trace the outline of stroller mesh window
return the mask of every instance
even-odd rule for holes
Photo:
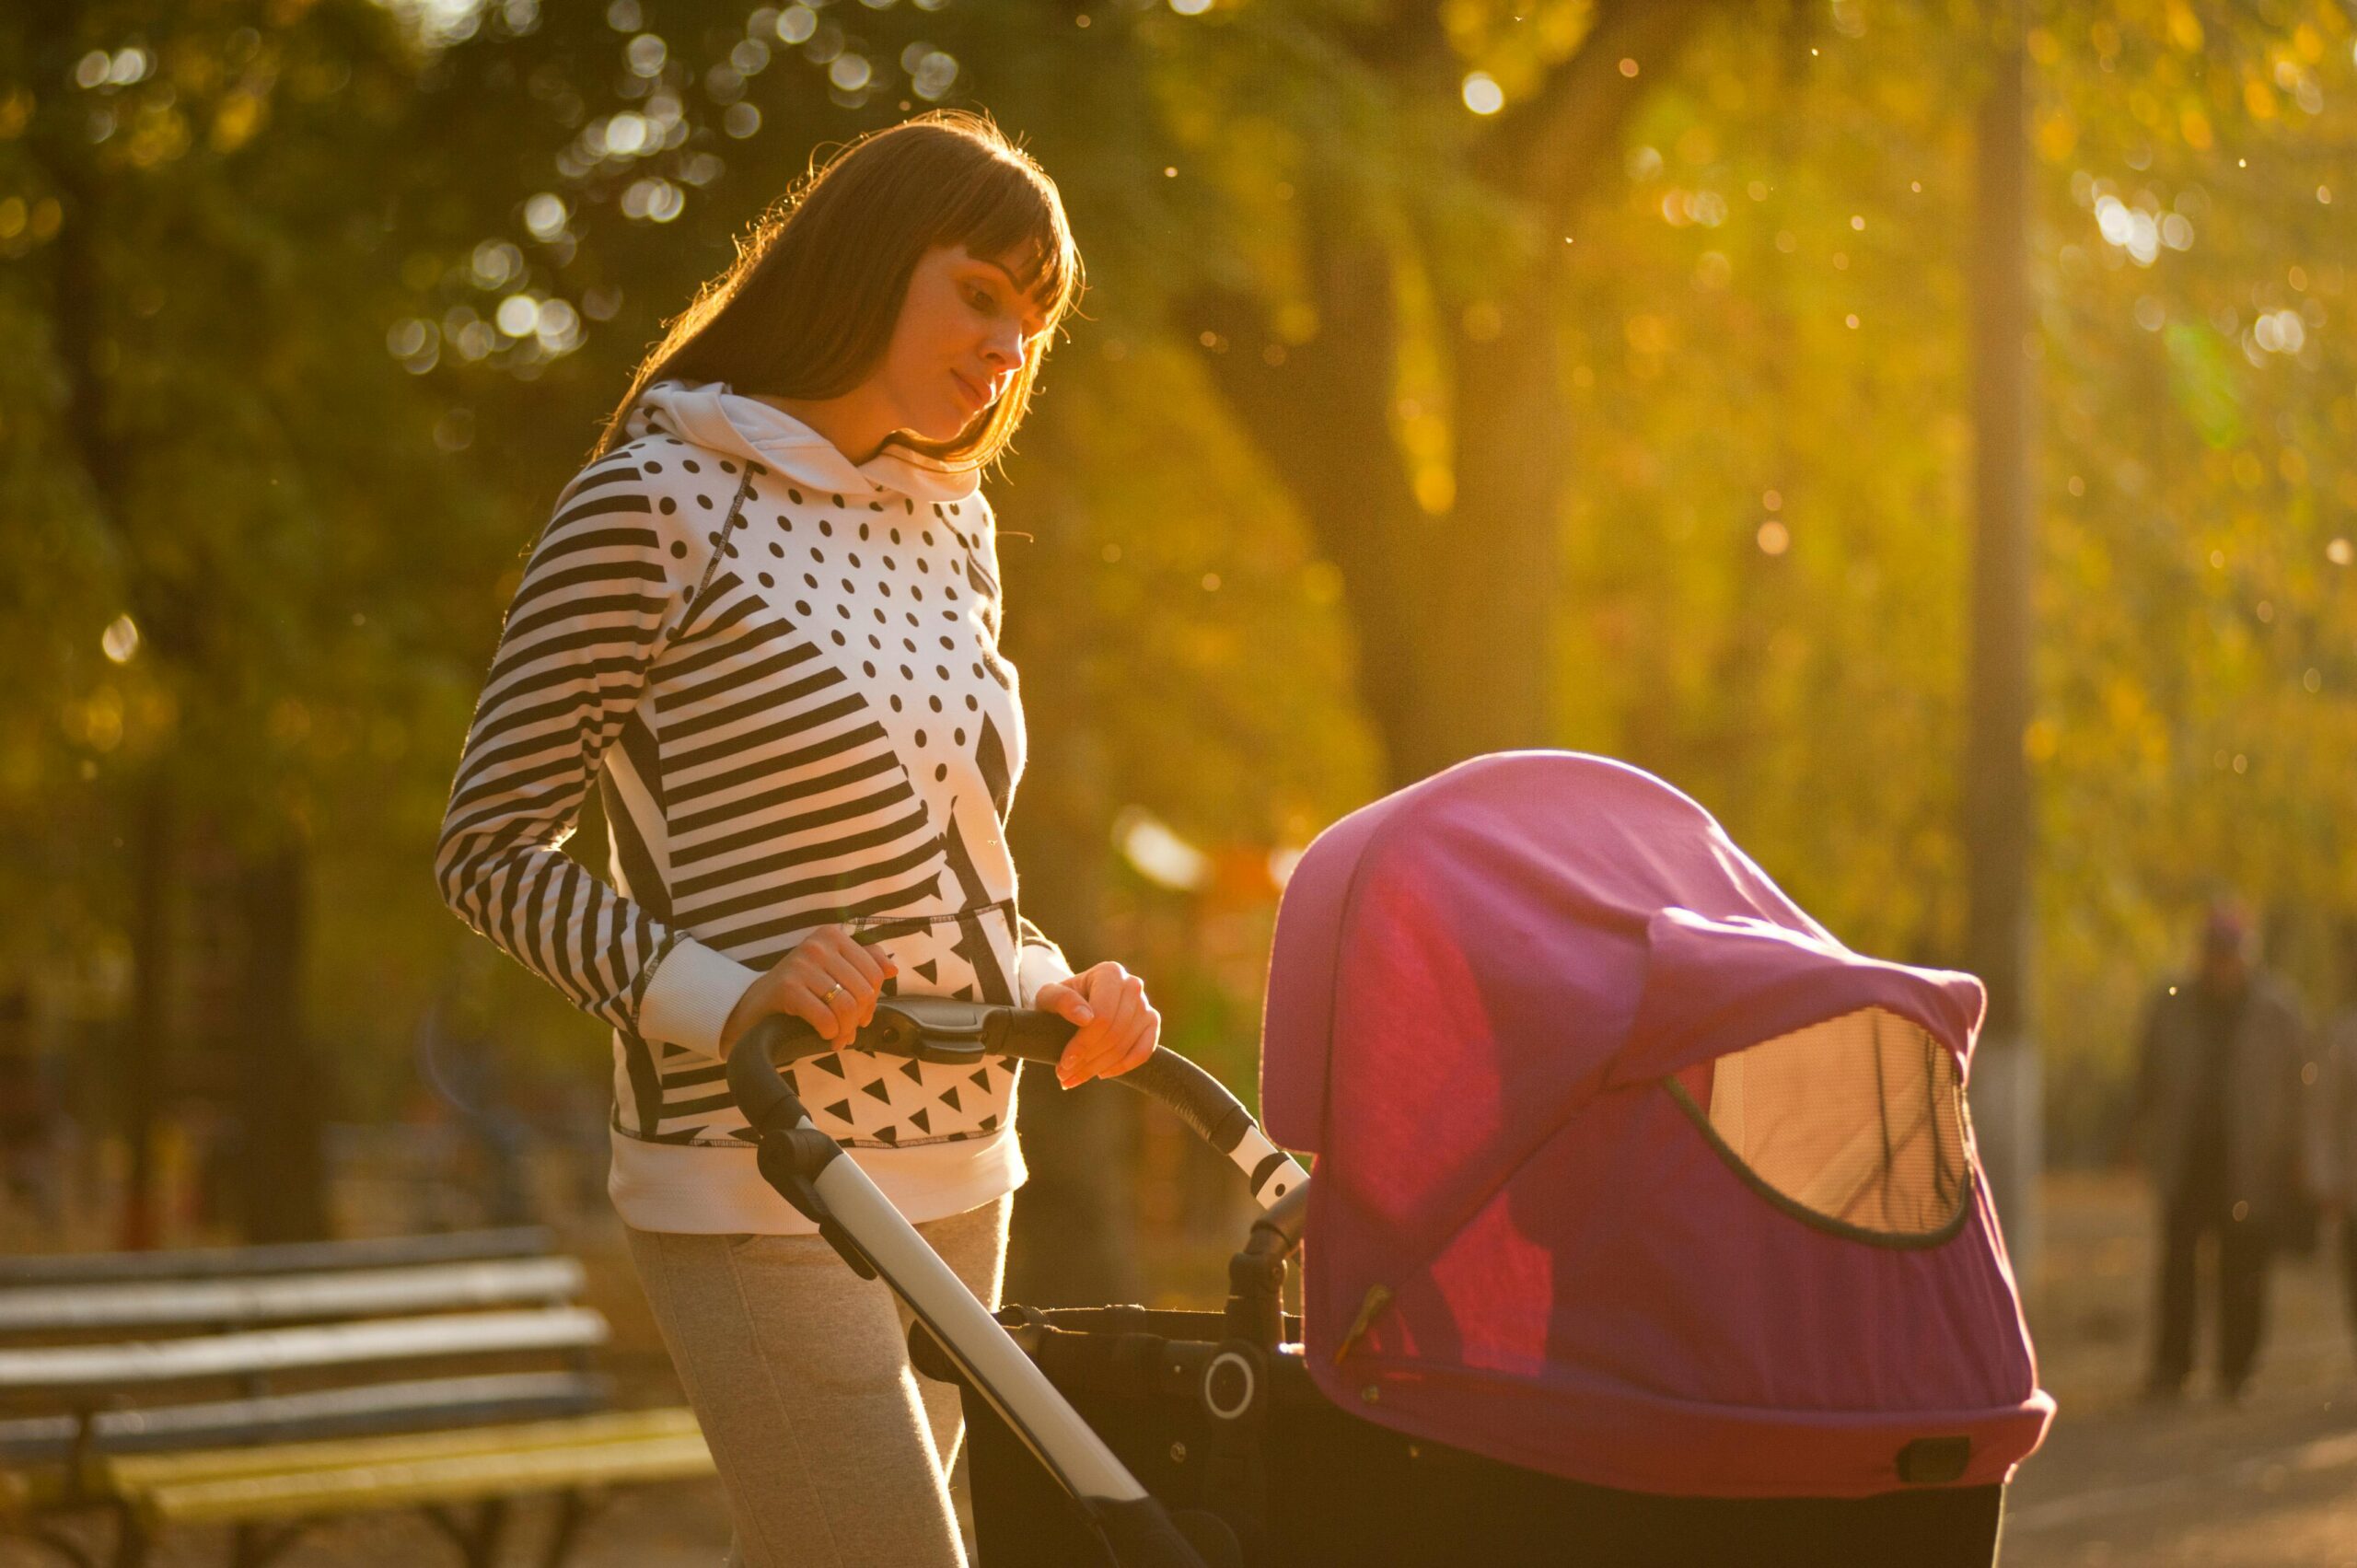
[[[1967,1189],[1966,1125],[1956,1062],[1938,1041],[1913,1023],[1878,1008],[1866,1008],[1764,1042],[1713,1062],[1707,1126],[1726,1155],[1759,1183],[1807,1214],[1886,1237],[1930,1237],[1959,1219]]]

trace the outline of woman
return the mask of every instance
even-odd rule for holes
[[[1109,961],[1078,974],[1016,907],[1016,877],[1002,830],[1026,756],[1017,679],[998,652],[999,582],[992,513],[976,482],[1020,424],[1050,335],[1077,297],[1082,272],[1054,184],[983,118],[938,110],[854,141],[770,215],[645,359],[587,466],[567,485],[516,590],[455,779],[436,863],[443,895],[459,915],[614,1029],[611,1192],[658,1324],[718,1463],[743,1563],[962,1563],[946,1478],[961,1434],[953,1391],[913,1378],[889,1293],[855,1276],[761,1179],[721,1063],[754,1021],[791,1014],[841,1046],[896,989],[1051,1008],[1080,1027],[1056,1071],[1064,1085],[1128,1071],[1152,1053],[1160,1024],[1138,981]],[[1012,1190],[1021,1182],[1011,1062],[971,1071],[838,1050],[795,1069],[798,1095],[983,1301],[996,1304]],[[560,853],[594,779],[610,831],[610,887]]]

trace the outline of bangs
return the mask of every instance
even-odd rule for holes
[[[1021,166],[993,158],[987,176],[972,182],[944,220],[937,242],[963,245],[970,255],[995,260],[1019,249],[1027,257],[1016,273],[1017,287],[1039,307],[1050,331],[1069,312],[1082,284],[1082,266],[1057,193]]]

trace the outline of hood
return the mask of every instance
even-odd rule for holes
[[[868,494],[882,489],[926,503],[959,502],[972,496],[980,486],[977,468],[958,469],[904,447],[889,446],[865,463],[854,464],[825,436],[785,412],[749,397],[737,394],[724,382],[695,384],[666,380],[645,389],[638,401],[659,429],[710,449],[739,455],[820,491]]]

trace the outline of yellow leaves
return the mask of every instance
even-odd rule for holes
[[[273,703],[268,715],[266,728],[270,738],[280,747],[289,749],[298,746],[309,737],[313,727],[311,713],[308,706],[295,697],[285,696]]]
[[[2067,110],[2058,110],[2043,116],[2036,129],[2035,143],[2038,157],[2049,163],[2059,163],[2068,159],[2076,147],[2077,131],[2074,120]]]
[[[2198,54],[2203,47],[2204,34],[2200,21],[2185,0],[2170,0],[2165,8],[2165,29],[2171,43],[2184,53]]]
[[[1628,317],[1623,324],[1624,334],[1631,349],[1640,354],[1650,355],[1666,354],[1677,346],[1676,324],[1666,316],[1641,312]]]
[[[2061,41],[2049,29],[2041,26],[2031,29],[2026,37],[2026,49],[2032,62],[2041,67],[2051,67],[2061,60],[2062,52]]]
[[[111,685],[100,686],[85,700],[66,702],[59,716],[68,739],[102,753],[113,751],[122,742],[123,735],[124,705],[121,692]]]
[[[185,117],[175,105],[153,105],[140,112],[125,146],[124,155],[135,168],[152,168],[178,158],[187,151],[192,140],[192,132]]]
[[[2232,460],[2232,472],[2235,482],[2244,490],[2257,490],[2264,482],[2266,475],[2265,466],[2254,453],[2247,449],[2235,453]]]
[[[12,195],[0,200],[0,256],[17,256],[53,237],[62,225],[63,210],[56,199],[45,196],[29,203],[22,197]]]
[[[1338,604],[1342,600],[1345,584],[1340,568],[1323,560],[1312,560],[1304,566],[1301,580],[1303,595],[1312,605],[1323,608]]]
[[[2253,75],[2247,78],[2244,85],[2244,102],[2246,110],[2254,120],[2266,121],[2275,118],[2277,113],[2276,95],[2273,89],[2263,78]]]
[[[234,152],[247,143],[261,127],[267,116],[267,104],[261,97],[239,87],[226,95],[215,110],[210,132],[210,142],[215,151],[226,154]]]
[[[2179,134],[2188,146],[2195,151],[2209,151],[2215,145],[2215,138],[2212,123],[2204,109],[2197,102],[2188,101],[2179,110]]]
[[[1453,472],[1443,464],[1427,463],[1415,468],[1411,482],[1419,507],[1430,516],[1446,516],[1454,505],[1456,487]]]
[[[2277,465],[2279,473],[2286,483],[2296,487],[2305,485],[2309,478],[2309,468],[2304,454],[2298,447],[2286,446],[2280,453]]]
[[[30,122],[37,101],[31,90],[19,87],[12,89],[0,99],[0,139],[13,139],[21,134]]]

